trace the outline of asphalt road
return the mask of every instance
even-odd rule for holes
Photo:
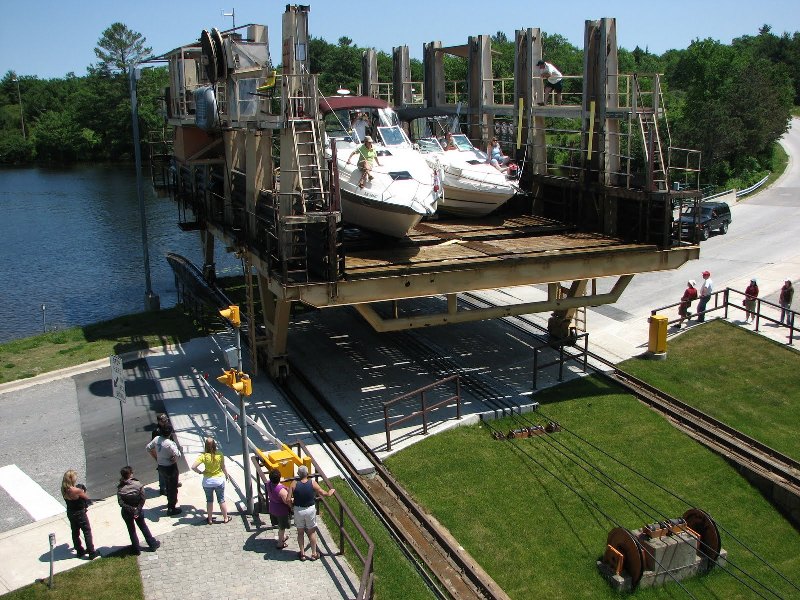
[[[743,290],[750,278],[782,266],[780,279],[790,277],[796,284],[800,277],[800,202],[800,119],[794,117],[791,127],[781,142],[791,159],[785,174],[772,186],[749,197],[745,197],[731,207],[732,221],[728,234],[723,235],[715,234],[708,240],[701,243],[700,260],[689,262],[677,270],[636,275],[617,303],[608,308],[615,309],[618,320],[625,321],[628,315],[641,315],[644,308],[648,310],[678,301],[689,279],[702,280],[701,271],[710,270],[717,290],[729,287]],[[774,299],[783,281],[769,281],[759,280],[763,298],[772,295]]]

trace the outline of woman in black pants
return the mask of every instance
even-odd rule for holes
[[[74,548],[79,558],[87,555],[90,560],[98,555],[94,547],[91,527],[88,519],[87,510],[90,500],[86,492],[86,487],[82,484],[77,484],[77,471],[69,470],[64,473],[61,489],[67,508],[67,514],[71,529]],[[82,546],[80,535],[82,531],[86,547]]]
[[[131,541],[133,554],[139,555],[141,550],[134,522],[142,533],[150,549],[154,551],[160,546],[160,542],[153,537],[145,520],[143,510],[145,499],[143,487],[139,480],[133,477],[133,469],[129,465],[121,469],[120,473],[121,477],[118,487],[117,497],[121,510],[122,517],[127,527]]]

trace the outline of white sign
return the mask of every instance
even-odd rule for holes
[[[112,387],[114,397],[118,399],[121,403],[125,403],[127,399],[126,395],[123,362],[120,356],[116,355],[111,355],[110,358]]]

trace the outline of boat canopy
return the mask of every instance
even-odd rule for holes
[[[329,96],[321,98],[319,105],[320,111],[324,114],[334,111],[343,110],[351,110],[373,108],[379,109],[384,108],[388,108],[389,104],[385,101],[380,99],[367,96]]]

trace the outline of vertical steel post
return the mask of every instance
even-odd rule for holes
[[[244,393],[239,393],[240,426],[241,430],[243,459],[243,466],[245,481],[245,491],[247,510],[248,513],[252,514],[254,508],[253,504],[252,483],[249,457],[248,434],[248,430],[246,414],[245,397]],[[242,361],[241,344],[240,327],[236,325],[237,371],[241,373],[243,368]]]
[[[387,447],[387,451],[391,451],[390,430],[388,419],[387,406],[384,404],[383,408],[384,412],[384,419],[386,435]]]
[[[158,310],[160,306],[159,296],[153,293],[151,283],[149,254],[147,236],[147,227],[143,188],[141,178],[141,156],[137,92],[136,87],[140,73],[135,65],[130,65],[129,70],[130,92],[135,163],[137,191],[139,205],[142,241],[145,276],[145,310]]]
[[[421,391],[421,401],[423,421],[423,434],[428,434],[427,427],[427,414],[426,399],[426,395],[425,391]]]
[[[54,555],[55,537],[55,533],[49,533],[49,544],[50,548],[49,553],[50,566],[49,583],[49,589],[53,589],[54,563]]]

